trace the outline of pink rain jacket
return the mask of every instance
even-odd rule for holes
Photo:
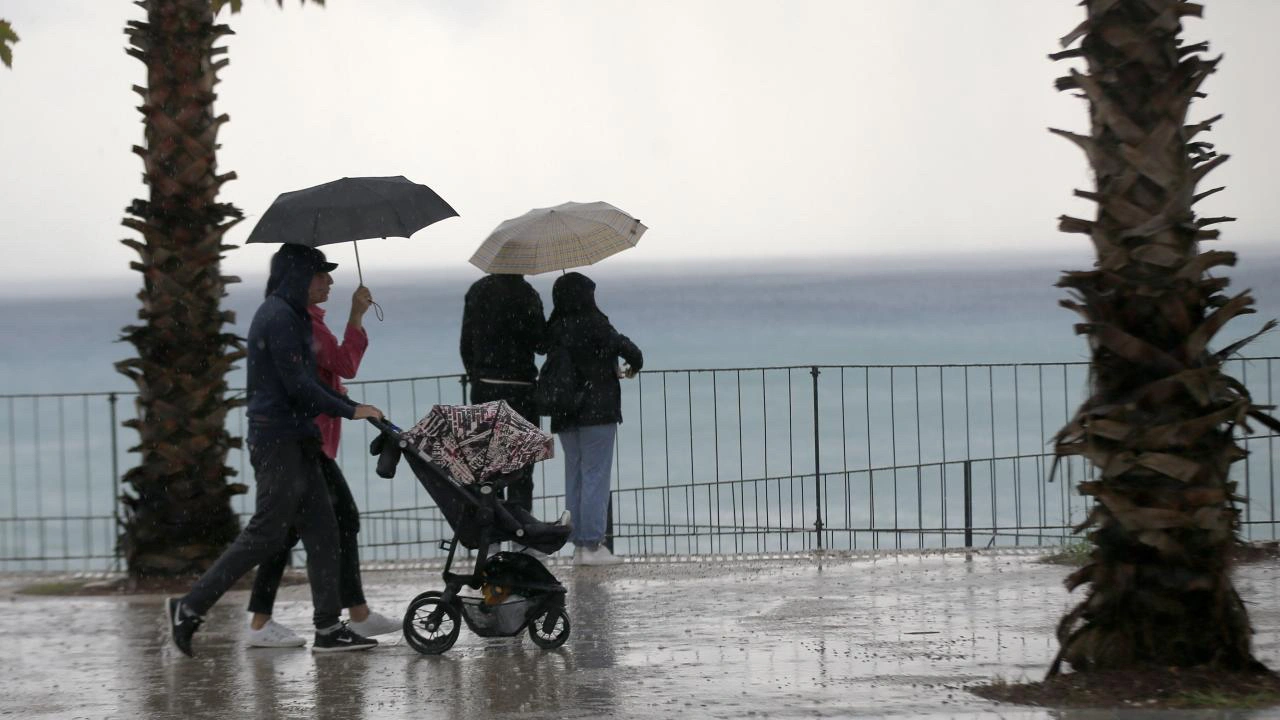
[[[355,377],[363,356],[368,346],[368,337],[364,330],[347,326],[341,344],[324,322],[325,310],[314,304],[308,307],[312,323],[312,345],[317,362],[317,374],[320,381],[340,394],[346,395],[346,389],[341,383],[341,379],[351,379]],[[331,459],[336,458],[340,441],[342,418],[326,415],[317,415],[315,420],[322,437],[323,452]]]

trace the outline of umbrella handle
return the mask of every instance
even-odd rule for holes
[[[358,248],[358,241],[353,241],[357,266],[359,285],[363,287],[364,286],[362,274],[362,270]],[[384,311],[376,301],[372,303],[377,318],[380,322],[384,320]]]

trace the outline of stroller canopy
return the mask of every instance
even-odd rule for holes
[[[504,400],[475,405],[435,405],[428,414],[403,436],[411,445],[430,456],[435,462],[447,468],[457,481],[464,484],[482,482],[493,476],[511,472],[535,462],[550,458],[554,453],[554,441],[552,436],[543,432],[513,410]]]

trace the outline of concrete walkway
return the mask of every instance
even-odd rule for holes
[[[1040,678],[1057,648],[1052,629],[1072,600],[1060,584],[1068,570],[1035,562],[1035,555],[1003,553],[859,557],[732,559],[630,564],[606,569],[551,568],[570,588],[571,639],[560,650],[540,651],[527,637],[481,640],[464,627],[455,648],[440,657],[420,656],[394,634],[372,652],[314,656],[307,649],[267,650],[245,648],[244,591],[224,597],[195,639],[197,659],[185,659],[165,643],[159,596],[52,598],[13,594],[17,584],[32,578],[0,577],[3,690],[0,694],[0,716],[30,718],[498,718],[786,718],[903,716],[933,718],[1280,718],[1280,711],[1188,713],[1049,711],[991,703],[967,693],[963,687],[996,679]],[[1236,581],[1252,612],[1259,658],[1280,668],[1280,565],[1269,563],[1240,568]],[[397,615],[418,592],[442,587],[437,569],[368,572],[366,591],[372,607]],[[301,631],[309,627],[310,603],[305,584],[283,588],[276,618]]]

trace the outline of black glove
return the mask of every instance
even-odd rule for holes
[[[397,440],[383,433],[379,433],[370,443],[370,454],[379,457],[376,467],[376,474],[380,477],[387,479],[393,478],[402,455],[402,451]]]
[[[390,479],[395,476],[396,468],[402,456],[402,450],[398,442],[385,442],[379,457],[376,468],[376,474],[385,479]]]

